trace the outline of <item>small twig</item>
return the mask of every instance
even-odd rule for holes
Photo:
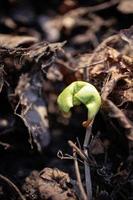
[[[63,66],[64,67],[68,69],[73,72],[75,72],[80,69],[85,69],[91,67],[89,66],[94,66],[98,64],[100,64],[106,61],[106,59],[103,59],[99,61],[89,64],[88,64],[84,66],[73,68],[71,67],[63,61],[58,59],[56,59],[56,63]]]
[[[61,150],[60,149],[57,153],[57,157],[61,159],[62,160],[74,160],[74,157],[68,154],[64,154],[64,156]],[[78,158],[77,160],[81,163],[83,164],[83,161],[82,160]]]
[[[84,189],[81,179],[79,167],[77,159],[77,157],[75,149],[73,149],[73,153],[74,161],[75,169],[77,180],[77,184],[78,182],[79,189],[81,193],[82,198],[83,200],[87,200],[87,196]]]
[[[19,196],[21,200],[27,200],[25,198],[20,191],[16,185],[10,180],[6,177],[0,174],[0,179],[6,182],[6,184],[7,182],[9,186],[10,185]]]
[[[88,142],[90,138],[91,128],[91,127],[89,128],[88,126],[86,133],[86,135],[84,143],[84,154],[72,141],[68,141],[68,143],[74,150],[75,148],[76,153],[84,160],[85,170],[85,174],[86,184],[87,192],[88,200],[91,200],[92,198],[92,188],[91,183],[90,168],[88,162],[89,158],[88,157],[88,151],[86,147],[88,146]]]
[[[76,152],[84,161],[88,162],[88,158],[86,157],[82,151],[82,150],[79,149],[73,142],[69,140],[68,142],[69,146],[73,148],[73,150],[74,148]]]

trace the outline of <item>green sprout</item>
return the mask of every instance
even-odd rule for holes
[[[101,98],[97,90],[94,86],[87,82],[83,81],[76,81],[72,83],[63,90],[59,96],[57,101],[60,109],[64,112],[68,113],[73,106],[77,106],[81,104],[81,103],[85,105],[88,111],[88,118],[90,121],[93,120],[99,109],[101,104]]]
[[[86,125],[84,124],[86,127],[86,133],[84,141],[84,153],[88,158],[88,149],[87,149],[90,139],[92,126],[95,116],[99,110],[101,105],[101,98],[98,91],[97,90],[94,86],[87,82],[83,81],[75,81],[65,88],[58,97],[57,101],[60,109],[64,112],[68,113],[73,106],[77,106],[81,104],[84,104],[86,107],[88,111],[88,119]],[[86,185],[87,195],[86,199],[91,200],[92,200],[92,188],[90,171],[89,162],[88,164],[85,160],[84,163],[85,169],[85,173]]]

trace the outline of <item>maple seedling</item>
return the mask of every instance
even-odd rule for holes
[[[87,157],[88,155],[87,147],[90,139],[91,131],[92,124],[95,117],[100,108],[101,104],[101,98],[99,93],[95,87],[91,84],[87,82],[83,81],[75,81],[65,88],[58,97],[57,101],[60,109],[62,111],[68,113],[73,106],[77,106],[81,104],[84,104],[86,107],[88,111],[88,117],[87,121],[82,124],[87,128],[84,142],[84,153],[85,153]],[[87,163],[85,163],[85,171],[86,183],[87,193],[88,199],[92,199],[92,190],[90,173],[90,169]]]

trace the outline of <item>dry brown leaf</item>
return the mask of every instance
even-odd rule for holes
[[[75,200],[79,199],[77,198],[73,188],[72,187],[73,186],[71,182],[70,178],[68,174],[63,172],[58,169],[45,168],[40,174],[36,172],[33,172],[27,179],[26,177],[26,182],[23,188],[26,193],[26,197],[27,195],[29,200],[30,200],[34,198],[35,200],[39,199],[42,200],[46,199],[45,200],[51,199],[52,200]],[[69,186],[70,184],[71,186],[70,188]]]
[[[38,39],[34,37],[30,36],[19,36],[15,35],[17,36],[14,35],[0,34],[0,47],[9,48],[9,49],[11,48],[15,48],[19,46],[30,45],[31,45],[38,41]]]
[[[26,61],[30,62],[35,61],[33,62],[37,63],[40,61],[39,67],[42,66],[42,69],[46,67],[51,66],[54,61],[55,56],[58,51],[62,51],[62,47],[64,46],[65,42],[58,43],[54,43],[40,42],[41,43],[36,43],[33,45],[27,48],[19,48],[21,47],[11,48],[11,49],[7,47],[8,48],[1,47],[0,50],[0,64],[7,66],[7,65],[10,66],[10,62],[9,61],[11,60],[12,65],[18,68],[21,68]]]

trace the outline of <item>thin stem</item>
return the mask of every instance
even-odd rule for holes
[[[85,159],[84,163],[85,169],[85,177],[86,187],[88,200],[92,200],[92,186],[91,179],[90,168],[89,164]],[[89,142],[91,134],[92,126],[92,124],[93,122],[87,127],[86,132],[86,133],[84,141],[84,153],[86,156],[87,158],[88,156],[88,149],[87,149]]]

